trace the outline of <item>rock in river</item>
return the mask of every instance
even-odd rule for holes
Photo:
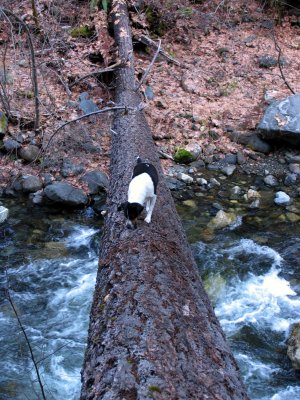
[[[278,205],[289,205],[291,200],[289,195],[282,191],[278,191],[277,193],[276,191],[274,202]]]
[[[58,182],[47,186],[44,190],[44,194],[47,198],[53,202],[61,204],[68,205],[72,207],[78,207],[86,205],[88,201],[88,199],[84,192],[80,189],[74,187],[68,183],[62,182]]]
[[[292,325],[291,333],[288,340],[288,345],[287,354],[291,361],[293,366],[295,369],[300,370],[300,323],[296,323]]]
[[[6,207],[2,206],[0,206],[0,223],[4,222],[7,218],[9,213],[9,211]]]

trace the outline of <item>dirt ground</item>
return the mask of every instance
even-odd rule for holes
[[[141,35],[151,36],[156,43],[161,39],[161,47],[176,63],[169,61],[163,56],[158,57],[141,87],[146,116],[158,149],[169,155],[174,155],[177,148],[200,145],[202,151],[201,158],[210,153],[221,159],[227,153],[243,152],[246,159],[274,163],[280,156],[273,152],[266,156],[254,154],[252,150],[230,140],[227,131],[232,129],[242,135],[254,131],[270,99],[281,99],[291,94],[284,80],[288,82],[296,93],[300,91],[300,23],[297,15],[280,15],[277,10],[267,8],[265,1],[193,1],[177,0],[163,10],[154,9],[163,16],[161,25],[165,30],[160,38],[151,31],[149,6],[140,11],[135,4],[131,8],[135,50],[135,62],[137,78],[141,77],[153,58],[156,50],[150,46],[142,46],[138,40]],[[19,16],[28,25],[35,49],[39,91],[40,115],[40,131],[37,135],[32,128],[35,113],[31,63],[27,32],[6,15],[0,31],[0,70],[2,78],[2,90],[7,96],[15,122],[9,124],[8,131],[4,139],[11,138],[17,139],[23,147],[30,143],[38,145],[43,149],[37,162],[28,164],[21,160],[17,150],[0,153],[0,185],[5,186],[19,175],[51,173],[56,178],[60,178],[60,166],[67,157],[74,163],[83,165],[85,170],[100,169],[109,173],[110,135],[111,113],[105,113],[69,124],[63,129],[56,130],[66,122],[81,116],[82,112],[79,96],[86,91],[97,108],[105,108],[113,99],[113,89],[114,83],[111,71],[96,75],[101,70],[118,62],[113,40],[108,32],[109,24],[104,10],[91,10],[86,2],[42,0],[38,2],[37,19],[33,16],[31,1],[3,1],[3,6]],[[72,28],[85,26],[91,27],[93,34],[89,37],[71,37]],[[166,171],[174,162],[169,159],[165,159],[161,162]],[[273,66],[264,66],[262,61],[266,57],[275,61]],[[80,187],[78,176],[65,178]],[[280,52],[281,56],[283,78],[277,63]],[[145,2],[156,5],[155,1]]]

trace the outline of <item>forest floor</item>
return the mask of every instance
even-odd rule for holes
[[[212,1],[202,2],[178,0],[163,9],[157,8],[155,15],[146,8],[146,13],[133,8],[130,13],[133,23],[136,74],[139,79],[154,58],[155,48],[142,46],[137,39],[142,35],[150,36],[158,43],[161,39],[161,48],[178,63],[171,62],[159,55],[141,87],[142,97],[148,122],[159,151],[173,156],[177,149],[184,147],[201,147],[200,157],[213,156],[217,161],[226,154],[242,152],[247,160],[269,162],[272,166],[282,156],[278,149],[265,156],[231,140],[227,132],[234,131],[241,135],[254,131],[271,99],[281,99],[291,94],[280,72],[277,61],[280,51],[284,77],[295,92],[300,92],[300,18],[292,15],[279,16],[278,11],[267,8],[265,2],[253,0],[249,1]],[[98,73],[118,61],[113,40],[109,34],[106,11],[90,9],[87,2],[56,1],[42,0],[38,2],[37,21],[32,15],[31,0],[11,1],[4,0],[2,5],[24,20],[29,27],[35,51],[38,76],[41,130],[39,134],[33,131],[35,110],[31,76],[31,61],[26,32],[10,18],[6,16],[2,18],[3,25],[0,31],[0,73],[2,92],[7,95],[10,109],[15,118],[4,138],[15,139],[23,147],[29,144],[41,146],[43,150],[39,155],[38,162],[26,164],[19,156],[19,150],[5,151],[0,152],[0,186],[5,186],[19,175],[51,173],[55,179],[61,179],[61,165],[66,158],[76,165],[81,164],[86,172],[96,168],[109,173],[110,143],[112,112],[82,119],[58,130],[64,123],[82,116],[85,111],[79,96],[87,92],[93,106],[100,109],[112,104],[114,83],[111,72]],[[73,29],[87,25],[92,32],[91,37],[75,36]],[[75,185],[80,187],[80,175],[65,178]],[[169,159],[162,159],[165,171],[175,163]],[[157,27],[164,28],[164,34],[159,37],[152,33]],[[155,29],[148,24],[153,16],[157,17]],[[274,65],[263,65],[265,59],[274,61]],[[159,20],[159,12],[165,16]],[[298,149],[289,149],[297,153]]]

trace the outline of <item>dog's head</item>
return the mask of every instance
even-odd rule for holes
[[[127,201],[118,206],[118,211],[124,211],[124,214],[127,220],[127,224],[126,224],[128,228],[136,228],[136,222],[137,218],[142,212],[144,208],[141,204],[137,203],[131,203]]]

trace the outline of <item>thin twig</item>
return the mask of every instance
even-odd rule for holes
[[[31,61],[32,82],[33,86],[35,102],[35,123],[34,127],[35,131],[39,131],[40,127],[40,122],[39,99],[38,86],[37,75],[36,64],[35,60],[35,56],[33,44],[30,32],[28,27],[26,23],[20,18],[12,12],[9,10],[0,7],[0,11],[8,17],[12,17],[17,20],[19,24],[23,26],[26,32],[30,51]]]
[[[147,46],[151,46],[157,49],[157,44],[151,39],[148,36],[144,35],[139,36],[141,37],[137,37],[137,40]],[[160,55],[161,55],[167,59],[169,61],[179,66],[181,65],[180,62],[175,59],[167,54],[164,50],[160,49]]]
[[[124,64],[120,62],[118,62],[110,66],[97,71],[92,72],[77,79],[76,81],[69,85],[70,88],[77,84],[83,80],[92,76],[96,76],[106,72],[112,72],[121,67],[125,65]]]
[[[46,398],[38,367],[37,363],[35,359],[31,345],[28,337],[24,327],[21,321],[17,311],[10,295],[9,289],[7,288],[6,287],[6,292],[7,298],[11,306],[16,317],[21,330],[23,334],[29,350],[31,359],[34,365],[35,370],[39,385],[41,390],[42,396],[43,399],[46,400]]]
[[[277,62],[280,72],[282,78],[284,82],[287,87],[291,92],[293,94],[295,94],[295,92],[290,85],[286,79],[284,74],[283,71],[281,61],[281,55],[282,51],[280,46],[279,46],[277,41],[276,38],[274,31],[273,30],[272,34],[275,46],[275,48],[278,53],[278,57]]]
[[[62,129],[66,126],[74,122],[81,120],[90,116],[96,115],[101,113],[119,110],[135,110],[135,109],[131,107],[121,106],[115,106],[113,107],[107,107],[103,109],[90,113],[86,114],[64,123],[55,130],[50,137],[48,142],[46,146],[43,150],[44,154],[45,153],[51,142],[54,136]],[[39,157],[41,152],[40,152],[34,161]]]
[[[159,54],[161,47],[161,39],[159,39],[159,41],[156,52],[151,62],[145,71],[140,81],[135,90],[136,90],[137,92],[143,83],[145,79],[149,73]]]

